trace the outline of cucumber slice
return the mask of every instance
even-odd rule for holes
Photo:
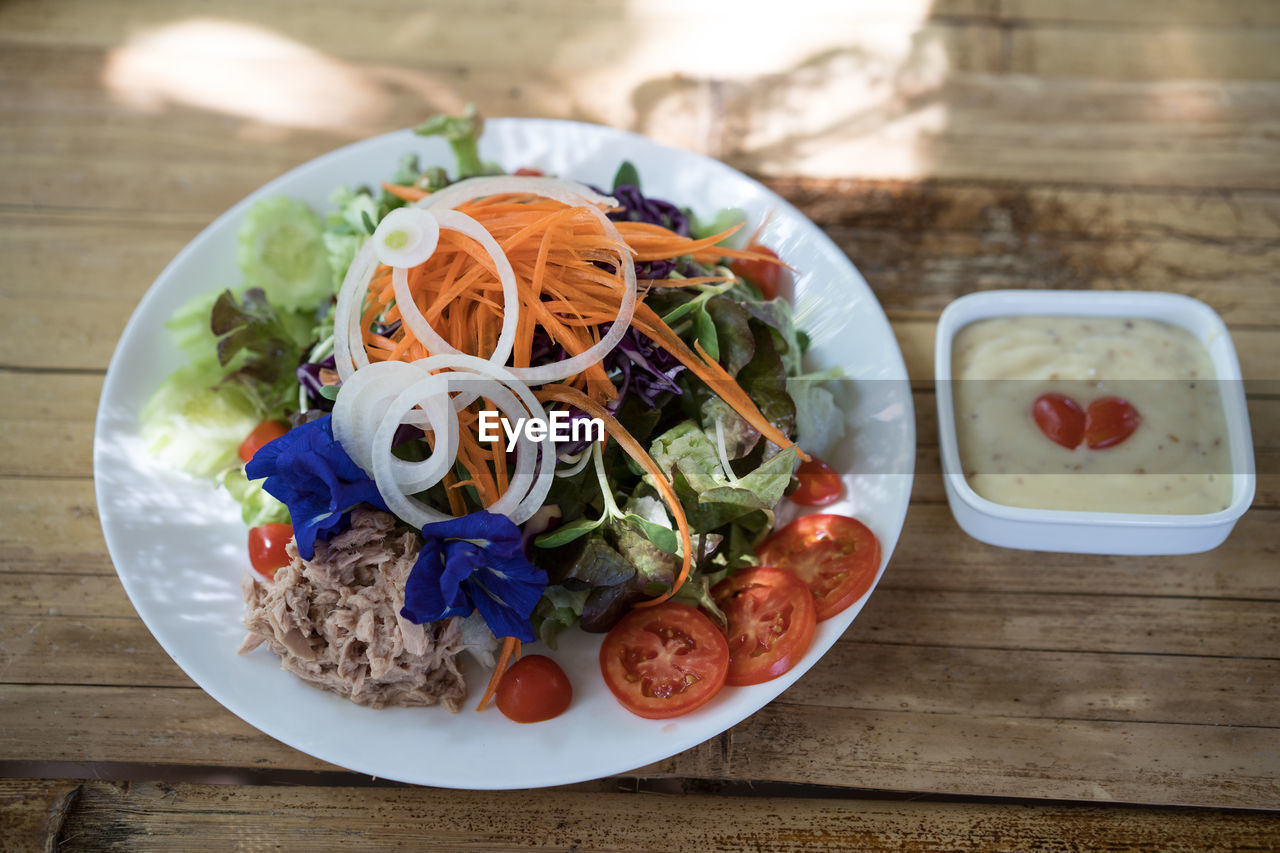
[[[285,198],[271,198],[259,202],[251,208],[239,232],[238,263],[245,277],[245,286],[262,288],[272,306],[289,311],[313,308],[333,295],[332,280],[323,239],[323,226],[319,218],[302,202]]]

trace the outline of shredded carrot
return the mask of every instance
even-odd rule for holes
[[[414,187],[409,187],[383,182],[381,186],[385,191],[398,198],[407,202],[414,202],[426,197],[429,193]]]
[[[499,683],[511,661],[513,656],[518,659],[520,655],[521,641],[514,637],[505,637],[500,655],[496,663],[488,685],[475,710],[480,711],[484,710],[496,692]]]

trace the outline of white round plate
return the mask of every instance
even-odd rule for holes
[[[149,289],[122,335],[108,370],[97,419],[94,452],[96,498],[107,544],[122,583],[142,619],[175,662],[219,703],[266,734],[319,759],[377,777],[429,785],[479,789],[521,788],[572,783],[626,772],[681,752],[724,731],[764,706],[809,669],[846,629],[866,599],[820,625],[806,658],[785,676],[756,687],[729,688],[693,714],[667,721],[644,721],[621,708],[602,682],[597,661],[600,636],[568,631],[554,655],[574,683],[571,709],[555,720],[535,725],[515,725],[495,709],[476,714],[472,708],[488,674],[469,668],[470,705],[458,715],[436,708],[370,710],[308,685],[282,669],[265,646],[241,657],[235,653],[243,637],[240,577],[247,566],[246,535],[234,502],[213,484],[164,469],[147,456],[138,434],[138,414],[148,397],[180,359],[163,326],[175,310],[197,295],[240,283],[235,257],[236,232],[249,205],[266,196],[286,195],[304,200],[322,212],[336,186],[376,185],[393,172],[401,154],[415,151],[425,165],[453,166],[446,143],[403,131],[366,140],[315,159],[272,181],[223,214],[178,254]],[[841,401],[851,433],[828,461],[845,473],[846,499],[826,510],[858,516],[878,535],[886,564],[901,531],[911,487],[915,444],[912,402],[903,359],[886,317],[863,278],[825,234],[770,190],[721,163],[610,128],[553,120],[506,119],[487,122],[481,155],[511,171],[525,165],[607,188],[624,158],[636,164],[646,194],[689,206],[706,218],[722,207],[741,207],[752,227],[769,217],[760,239],[796,269],[796,320],[814,338],[807,362],[814,370],[842,364],[854,381],[841,383]]]

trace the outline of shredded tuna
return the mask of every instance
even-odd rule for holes
[[[265,584],[246,573],[242,588],[246,602],[245,625],[249,632],[240,650],[243,654],[264,643],[281,659],[282,667],[311,683],[367,706],[442,704],[451,711],[458,711],[467,690],[456,658],[463,647],[460,620],[450,619],[419,626],[401,618],[405,582],[419,552],[419,539],[413,532],[397,529],[392,515],[370,510],[356,510],[350,528],[327,542],[317,541],[314,560],[304,562],[289,543],[290,564],[277,572],[273,583]]]

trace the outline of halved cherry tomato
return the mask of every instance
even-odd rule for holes
[[[599,657],[605,683],[625,708],[641,717],[656,719],[675,717],[700,707],[716,695],[724,685],[729,665],[729,649],[724,636],[709,618],[691,606],[668,600],[657,606],[632,610],[608,632],[602,644]]]
[[[244,440],[239,447],[238,453],[242,461],[249,462],[260,448],[271,441],[284,435],[289,430],[289,426],[279,421],[268,420],[260,423]]]
[[[790,670],[805,654],[812,640],[816,623],[816,605],[807,585],[791,572],[771,566],[760,566],[740,571],[724,579],[712,589],[711,595],[728,619],[729,666],[726,685],[750,685],[765,682]]]
[[[842,482],[838,473],[825,462],[815,456],[810,461],[801,463],[796,473],[800,485],[789,497],[794,503],[805,506],[825,506],[838,500],[843,492]]]
[[[1076,401],[1065,395],[1057,393],[1047,393],[1036,398],[1032,405],[1032,415],[1039,428],[1049,439],[1066,448],[1073,449],[1083,440],[1085,432],[1085,413]]]
[[[261,574],[273,580],[277,570],[289,564],[290,559],[286,552],[286,546],[293,537],[294,533],[291,524],[271,523],[251,528],[248,533],[248,547],[251,564]]]
[[[1136,409],[1126,400],[1116,397],[1106,397],[1091,401],[1085,414],[1084,439],[1089,448],[1102,449],[1114,446],[1126,440],[1139,426],[1141,419]]]
[[[500,680],[496,694],[496,703],[500,711],[510,719],[519,723],[533,723],[551,719],[564,712],[572,701],[572,687],[562,668],[551,658],[541,655],[530,655],[521,658],[508,668]]]
[[[740,259],[732,262],[730,268],[733,273],[747,280],[757,288],[765,299],[772,299],[778,296],[785,267],[780,264],[762,260],[752,260]],[[753,243],[746,248],[750,251],[769,256],[776,259],[778,255],[772,250],[764,246]]]
[[[858,520],[845,516],[830,514],[814,514],[801,517],[774,534],[756,551],[762,562],[791,571],[807,584],[814,596],[817,609],[817,620],[822,621],[846,609],[871,588],[879,568],[881,553],[880,545],[874,534]]]

